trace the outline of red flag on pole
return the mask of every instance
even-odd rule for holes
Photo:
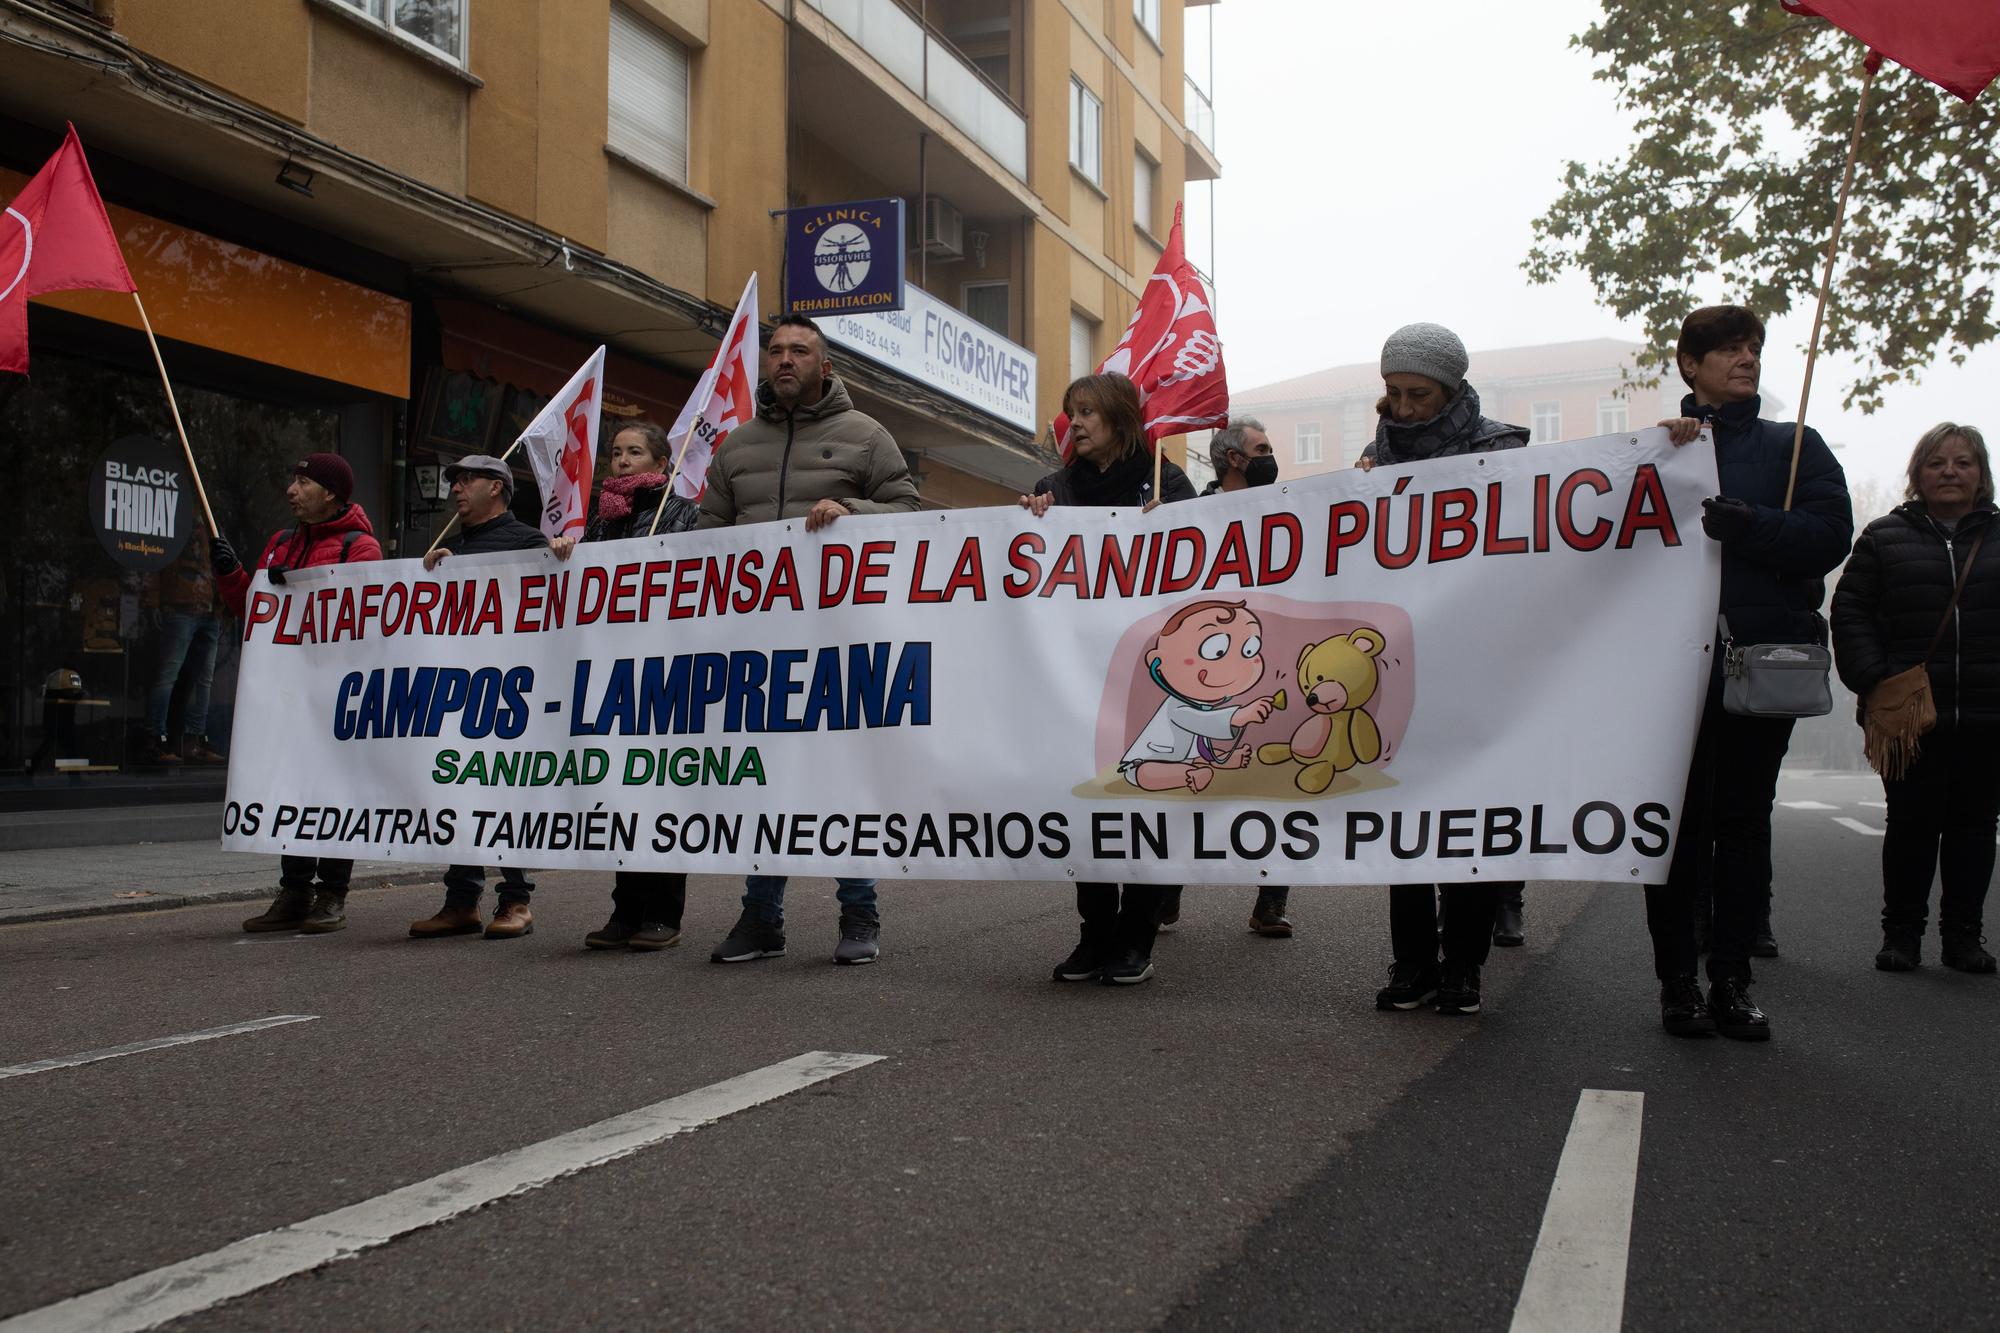
[[[1973,101],[2000,73],[2000,7],[1991,0],[1783,0],[1784,7],[1795,14],[1824,18],[1880,54],[1967,101]]]
[[[27,302],[30,297],[56,291],[88,288],[130,292],[136,290],[72,124],[59,150],[25,186],[0,219],[0,370],[28,373]]]
[[[1117,348],[1098,368],[1100,373],[1119,373],[1134,381],[1141,401],[1148,445],[1154,447],[1163,437],[1227,424],[1228,388],[1208,291],[1184,254],[1181,207],[1178,203],[1167,244]],[[1068,416],[1059,414],[1052,427],[1063,458],[1071,455]]]

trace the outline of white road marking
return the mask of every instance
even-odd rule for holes
[[[1781,806],[1790,809],[1812,811],[1822,811],[1838,809],[1837,805],[1828,804],[1812,800],[1780,801]]]
[[[1513,1333],[1612,1333],[1621,1328],[1644,1095],[1638,1092],[1585,1089],[1580,1095],[1511,1326]]]
[[[341,1209],[330,1212],[0,1322],[0,1333],[135,1333],[198,1312],[292,1276],[309,1271],[579,1171],[601,1165],[760,1104],[881,1060],[877,1055],[811,1052],[539,1142],[514,1149]]]
[[[1833,822],[1853,831],[1867,836],[1876,837],[1885,836],[1885,831],[1849,817],[1833,817]]]
[[[317,1015],[278,1015],[221,1027],[138,1042],[18,1065],[0,1068],[0,1079],[4,1079],[73,1067],[124,1056],[256,1031],[279,1026],[315,1020]]]
[[[1856,803],[1864,807],[1880,809],[1886,809],[1886,801],[1867,800],[1863,800]]]

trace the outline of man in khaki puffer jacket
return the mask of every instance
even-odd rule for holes
[[[920,509],[918,492],[892,436],[877,421],[854,409],[845,387],[834,376],[822,333],[810,318],[792,315],[779,318],[766,345],[764,382],[757,387],[757,417],[732,431],[711,461],[697,528],[706,529],[803,517],[806,532],[820,530],[846,514],[906,512]],[[737,963],[784,955],[784,876],[749,875],[738,922],[711,955],[713,963]],[[841,934],[832,961],[849,965],[873,963],[879,955],[879,920],[874,879],[836,878]]]
[[[730,433],[711,463],[697,527],[703,529],[804,517],[807,532],[817,530],[844,514],[915,511],[920,508],[918,492],[892,436],[876,420],[854,409],[845,387],[834,375],[823,337],[812,319],[791,314],[780,318],[770,335],[765,355],[766,380],[756,389],[756,417]]]

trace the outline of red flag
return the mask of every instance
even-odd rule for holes
[[[1973,101],[2000,73],[2000,7],[1991,0],[1782,0],[1786,9],[1797,14],[1824,18],[1880,54],[1967,101]]]
[[[24,188],[0,218],[0,370],[28,373],[27,298],[49,292],[87,288],[130,292],[135,288],[72,124],[61,147]]]
[[[1098,367],[1099,373],[1121,373],[1134,382],[1141,401],[1148,445],[1156,447],[1162,437],[1228,424],[1228,391],[1221,349],[1206,288],[1184,254],[1181,209],[1178,203],[1167,244],[1116,350]],[[1068,416],[1060,414],[1052,426],[1064,460],[1071,456]]]

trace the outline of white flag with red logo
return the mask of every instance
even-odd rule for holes
[[[548,537],[579,536],[586,524],[596,462],[603,397],[605,348],[601,345],[521,434],[520,441],[536,476],[542,498],[540,528]]]
[[[753,271],[716,354],[669,432],[676,460],[675,493],[691,500],[700,500],[705,490],[706,475],[714,451],[732,430],[751,419],[755,411],[754,394],[758,381],[759,330],[757,276]]]
[[[1209,293],[1184,253],[1181,207],[1178,203],[1167,244],[1117,347],[1098,368],[1099,373],[1119,373],[1134,381],[1141,402],[1148,446],[1155,447],[1163,437],[1228,424],[1228,388]],[[1059,414],[1052,427],[1062,455],[1067,460],[1071,455],[1068,416]]]

